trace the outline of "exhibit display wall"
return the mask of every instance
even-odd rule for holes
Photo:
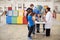
[[[59,10],[56,12],[60,12],[59,8],[60,9],[59,3],[58,3],[53,0],[45,0],[44,1],[42,0],[43,1],[39,0],[41,1],[37,0],[33,1],[35,0],[31,1],[32,0],[28,1],[24,0],[25,1],[21,0],[23,1],[20,0],[16,1],[18,0],[13,1],[15,0],[9,0],[11,1],[4,0],[6,1],[0,1],[0,5],[1,3],[0,8],[0,14],[2,14],[2,12],[7,11],[6,18],[6,24],[27,24],[26,16],[26,12],[24,11],[31,5],[29,4],[34,4],[35,8],[37,5],[41,5],[44,9],[44,6],[47,6],[51,8],[51,13],[53,10]],[[57,4],[58,4],[59,5],[57,5]],[[57,9],[56,8],[57,6]]]

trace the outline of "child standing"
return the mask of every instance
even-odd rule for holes
[[[47,12],[45,20],[46,24],[45,25],[46,32],[46,36],[50,36],[50,32],[52,24],[51,21],[52,23],[52,15],[50,11],[50,8],[47,8],[46,11]]]
[[[41,17],[40,14],[36,14],[36,21],[39,22],[40,22]],[[37,32],[38,33],[40,33],[40,24],[36,24]]]
[[[32,13],[29,15],[28,16],[29,28],[28,37],[31,38],[32,38],[31,35],[32,31],[33,32],[35,25],[35,15],[36,14]]]

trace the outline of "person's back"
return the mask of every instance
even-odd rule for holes
[[[33,9],[29,8],[27,8],[26,12],[27,10],[26,18],[28,22],[28,14],[29,16],[30,12],[33,12]]]
[[[32,12],[29,16],[28,14],[28,18],[29,28],[28,37],[31,38],[31,35],[32,31],[34,35],[35,33],[35,23],[34,25],[35,21],[33,20],[35,20],[34,16],[35,16]]]
[[[34,21],[32,20],[32,16],[30,15],[28,15],[28,18],[29,26],[33,26],[34,25]]]

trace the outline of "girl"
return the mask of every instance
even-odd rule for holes
[[[33,32],[35,25],[35,15],[36,14],[32,13],[29,15],[28,16],[29,28],[28,37],[31,38],[32,38],[31,35],[32,31]]]
[[[30,8],[29,8],[25,11],[27,11],[27,14],[26,17],[28,23],[28,15],[30,15],[33,10]],[[28,31],[29,29],[29,22],[28,24]]]
[[[45,20],[46,24],[45,25],[46,32],[46,36],[50,36],[50,32],[52,24],[51,21],[52,23],[52,15],[50,11],[50,8],[47,8],[46,11],[47,12]]]

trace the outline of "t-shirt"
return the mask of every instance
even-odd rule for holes
[[[34,24],[34,22],[31,15],[28,15],[28,17],[29,27],[33,26]]]
[[[28,20],[28,16],[29,14],[27,12],[26,16],[27,22]],[[33,12],[33,9],[31,8],[27,8],[27,10],[25,11],[32,10]]]

